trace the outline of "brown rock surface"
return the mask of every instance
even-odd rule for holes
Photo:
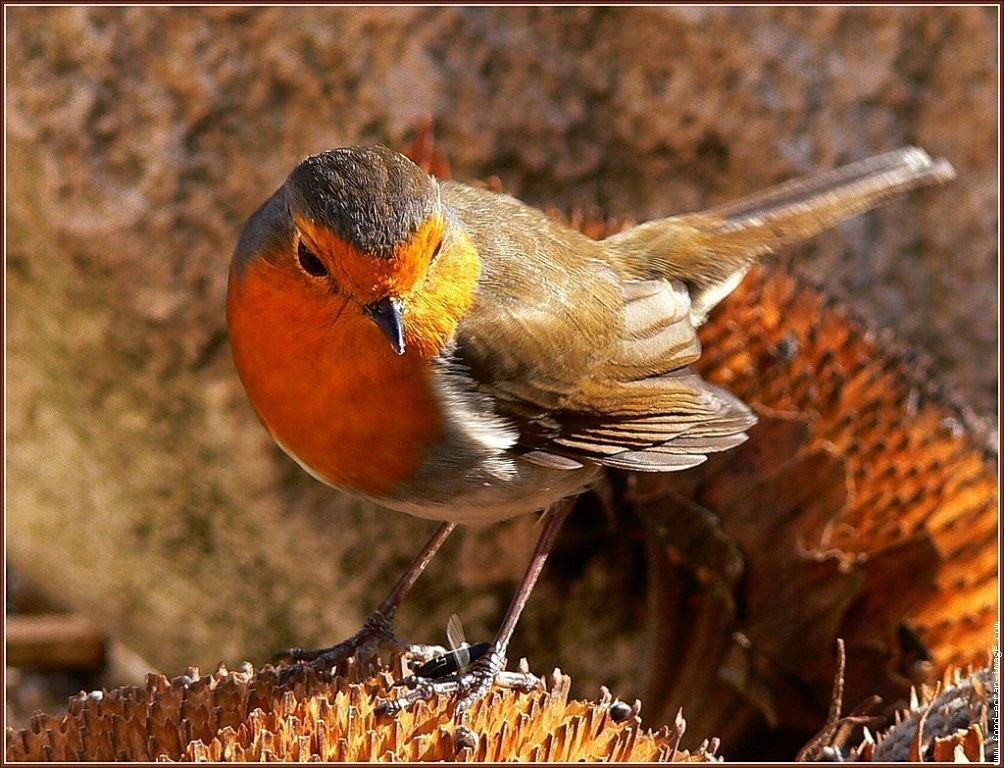
[[[9,8],[8,9],[8,555],[16,567],[172,674],[190,664],[261,662],[280,646],[329,642],[351,632],[427,534],[430,525],[343,500],[309,479],[275,449],[253,417],[229,360],[223,317],[227,261],[241,224],[303,154],[330,146],[377,140],[402,147],[419,112],[430,112],[459,179],[499,175],[508,189],[537,204],[598,205],[611,214],[642,219],[717,203],[777,181],[911,142],[949,159],[960,173],[952,188],[923,192],[828,234],[799,252],[834,294],[932,354],[940,374],[986,415],[996,407],[996,180],[996,9],[232,8]],[[544,587],[517,638],[514,654],[533,653],[537,668],[556,660],[584,686],[607,681],[623,696],[633,695],[642,599],[615,600],[642,580],[620,557],[633,545],[612,540],[600,515],[585,511],[581,525],[565,533],[566,551],[597,554],[555,559],[551,573],[561,588]],[[403,634],[429,641],[459,608],[473,638],[489,634],[532,544],[531,519],[457,536],[423,582],[400,622]],[[612,609],[596,618],[597,595]],[[557,631],[560,650],[546,642]]]

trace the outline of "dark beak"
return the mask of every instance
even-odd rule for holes
[[[387,337],[395,351],[399,355],[403,355],[405,351],[405,344],[403,332],[403,322],[402,317],[404,309],[400,299],[388,297],[365,307],[365,310]]]

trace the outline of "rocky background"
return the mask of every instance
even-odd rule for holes
[[[997,406],[997,17],[995,8],[700,9],[690,8],[79,8],[7,9],[7,383],[8,559],[17,572],[58,603],[82,612],[157,669],[176,675],[190,664],[262,662],[280,647],[331,642],[352,632],[431,531],[431,525],[340,498],[307,477],[275,448],[252,414],[230,360],[223,312],[229,255],[242,224],[303,155],[332,146],[378,141],[402,148],[413,138],[416,116],[429,114],[458,179],[499,176],[505,188],[538,205],[597,206],[608,214],[641,220],[718,203],[781,180],[910,143],[951,160],[960,176],[950,187],[925,191],[845,225],[797,251],[799,261],[851,308],[928,353],[944,382],[970,404],[992,437]],[[638,639],[594,618],[597,594],[615,602],[632,575],[610,569],[612,555],[575,571],[576,592],[541,589],[515,639],[512,656],[529,655],[537,669],[558,662],[583,686],[609,682],[630,701]],[[532,547],[532,519],[456,535],[401,614],[400,631],[415,640],[441,641],[448,614],[458,610],[476,640],[490,634]],[[554,621],[563,629],[560,650],[543,643]],[[587,535],[568,530],[566,547]]]

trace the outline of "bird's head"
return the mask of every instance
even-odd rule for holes
[[[414,345],[419,353],[437,353],[448,340],[470,303],[479,270],[479,260],[468,238],[441,203],[438,183],[404,156],[378,145],[335,149],[310,156],[295,167],[282,188],[248,220],[237,247],[231,272],[231,295],[246,273],[265,264],[277,270],[285,293],[298,293],[305,305],[351,318],[366,317],[400,356]]]

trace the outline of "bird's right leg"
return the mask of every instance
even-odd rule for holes
[[[380,646],[429,652],[420,655],[431,655],[444,649],[426,649],[421,646],[412,647],[398,639],[393,630],[393,619],[402,600],[418,579],[442,545],[456,527],[455,522],[444,522],[437,529],[429,541],[417,555],[386,597],[365,621],[362,628],[353,636],[331,647],[317,650],[289,649],[282,656],[290,661],[304,663],[319,671],[327,671],[357,654],[363,657],[375,655]]]

